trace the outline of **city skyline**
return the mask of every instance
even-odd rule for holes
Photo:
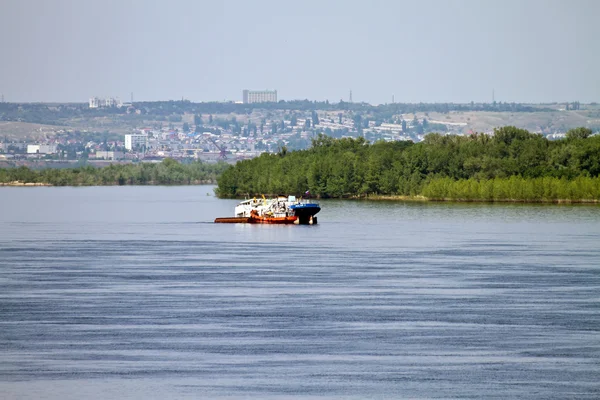
[[[273,1],[248,2],[226,1],[203,4],[188,0],[148,3],[139,1],[72,2],[68,1],[8,0],[0,4],[0,35],[19,40],[5,40],[2,47],[4,61],[0,65],[0,91],[6,102],[87,102],[90,97],[117,97],[125,101],[134,93],[136,101],[177,100],[184,98],[194,102],[221,101],[239,101],[242,89],[274,88],[283,100],[305,99],[335,102],[348,100],[351,89],[354,102],[383,103],[453,102],[457,103],[497,101],[531,103],[578,101],[586,103],[599,101],[600,80],[594,67],[600,63],[600,43],[594,40],[594,17],[600,14],[600,3],[589,0],[571,2],[555,0],[497,1],[480,2],[469,0],[388,3],[380,1],[367,6],[362,2],[306,2],[302,8]]]

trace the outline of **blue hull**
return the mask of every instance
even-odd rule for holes
[[[302,203],[298,204],[294,204],[288,207],[294,211],[294,215],[297,216],[300,224],[305,224],[316,223],[316,218],[313,218],[321,209],[319,205],[315,203]]]

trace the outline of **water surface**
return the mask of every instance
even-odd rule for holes
[[[318,226],[262,226],[211,223],[217,216],[230,216],[237,201],[215,199],[211,187],[0,188],[0,398],[92,399],[121,398],[584,398],[600,398],[600,206],[516,205],[323,201]]]

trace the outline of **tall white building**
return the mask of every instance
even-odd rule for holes
[[[146,134],[126,134],[125,137],[125,148],[130,151],[134,149],[136,147],[143,147],[141,146],[147,147],[148,141],[148,135]]]
[[[93,97],[89,99],[89,108],[99,108],[100,99],[96,97]]]
[[[248,90],[243,90],[243,104],[257,103],[272,102],[277,102],[277,90],[266,90],[262,91]]]

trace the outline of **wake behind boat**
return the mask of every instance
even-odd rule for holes
[[[255,223],[278,224],[317,224],[317,219],[316,214],[320,211],[320,207],[318,203],[300,199],[299,200],[294,196],[279,196],[275,198],[268,199],[263,196],[262,200],[256,198],[244,200],[235,207],[235,217],[216,218],[214,223]]]

